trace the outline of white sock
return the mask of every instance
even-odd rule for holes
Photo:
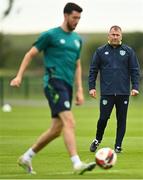
[[[78,155],[75,155],[71,157],[71,160],[73,164],[73,166],[80,164],[81,164],[81,161]]]
[[[31,161],[33,156],[35,156],[36,153],[31,149],[33,148],[28,149],[24,154],[23,157],[25,161]]]

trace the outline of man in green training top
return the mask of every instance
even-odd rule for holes
[[[22,78],[25,71],[30,62],[38,53],[42,51],[44,55],[44,64],[45,68],[44,83],[44,87],[45,95],[48,100],[51,111],[52,121],[51,127],[47,131],[43,133],[32,147],[27,150],[18,160],[19,165],[23,167],[28,173],[34,174],[31,161],[32,161],[32,157],[63,132],[64,141],[72,162],[74,171],[78,173],[78,174],[82,174],[86,171],[92,170],[95,166],[95,162],[87,163],[83,163],[78,155],[76,147],[74,128],[74,119],[73,115],[71,111],[72,95],[72,88],[74,81],[74,77],[76,84],[76,104],[81,105],[84,100],[82,84],[81,73],[80,54],[82,43],[81,39],[79,35],[73,31],[76,27],[80,19],[82,8],[74,3],[67,3],[64,8],[64,20],[63,24],[59,27],[54,28],[42,33],[33,46],[25,55],[18,72],[15,78],[11,81],[10,85],[13,86],[19,87],[22,81]]]

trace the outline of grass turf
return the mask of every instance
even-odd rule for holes
[[[50,144],[38,154],[33,160],[33,164],[34,168],[37,172],[37,175],[30,175],[26,174],[20,167],[18,167],[16,162],[18,157],[28,149],[35,141],[39,135],[49,127],[50,123],[50,115],[48,107],[14,106],[12,112],[8,113],[5,113],[0,110],[0,179],[143,179],[143,171],[142,173],[143,165],[143,122],[142,120],[143,116],[143,112],[141,102],[138,100],[130,103],[129,108],[128,114],[127,131],[124,139],[123,148],[123,153],[118,155],[117,164],[112,168],[108,170],[104,170],[97,167],[92,172],[88,172],[81,176],[73,174],[72,170],[72,166],[68,155],[64,145],[62,137],[61,137],[54,141]],[[96,128],[96,124],[98,117],[99,112],[97,103],[93,104],[89,104],[81,107],[73,107],[73,111],[76,119],[76,132],[78,151],[82,160],[87,162],[94,161],[94,153],[89,153],[89,146],[91,142],[94,137]],[[103,141],[99,147],[106,147],[108,146],[112,148],[114,147],[115,134],[116,129],[115,112],[114,110],[113,112],[107,126],[105,133]]]

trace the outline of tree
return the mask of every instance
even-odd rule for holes
[[[5,35],[4,34],[0,32],[0,68],[3,68],[5,66],[6,62],[7,61],[9,56],[10,56],[11,50],[9,41],[5,39]],[[13,6],[14,0],[8,0],[8,5],[4,12],[3,12],[2,16],[2,20],[9,15],[11,10]]]
[[[14,1],[15,0],[8,0],[8,6],[4,12],[3,15],[3,19],[7,16],[8,16],[12,8]]]

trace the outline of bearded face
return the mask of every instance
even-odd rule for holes
[[[68,30],[71,31],[75,30],[76,27],[80,19],[80,13],[76,11],[74,11],[70,14],[65,14],[65,18],[66,24]]]

